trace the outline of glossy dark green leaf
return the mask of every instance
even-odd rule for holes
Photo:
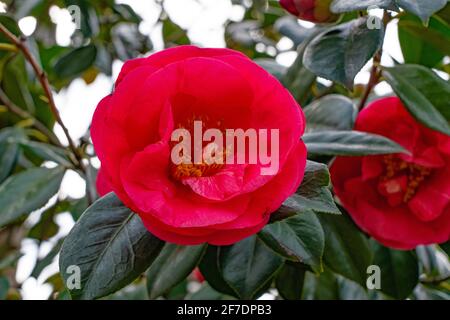
[[[25,66],[25,60],[21,55],[17,55],[9,60],[5,66],[3,71],[2,80],[2,88],[5,93],[12,102],[18,106],[28,111],[29,113],[34,114],[36,110],[36,107],[31,93],[29,88],[27,84],[29,80],[28,77]]]
[[[225,280],[223,276],[220,264],[220,257],[221,247],[209,245],[199,265],[199,269],[209,285],[217,291],[224,294],[236,297],[238,297],[237,292],[232,288],[228,284]]]
[[[358,19],[333,27],[320,34],[309,43],[305,51],[303,60],[305,67],[317,75],[326,79],[340,83],[352,89],[354,79],[357,74],[382,46],[384,35],[384,27],[377,29],[370,29],[367,25],[367,17],[363,17]]]
[[[305,276],[304,285],[303,299],[308,300],[366,300],[369,298],[365,289],[356,283],[343,277],[333,273],[329,270],[317,275],[307,272]]]
[[[158,257],[149,269],[147,273],[147,288],[150,299],[156,298],[167,292],[181,282],[192,272],[199,262],[206,249],[206,245],[190,246],[178,246],[174,244],[166,244]]]
[[[235,290],[239,298],[244,299],[252,299],[257,298],[271,281],[276,273],[283,266],[283,259],[266,247],[258,237],[253,236],[245,239],[231,246],[221,247],[219,257],[219,265],[221,269],[223,278],[229,286]]]
[[[309,265],[319,273],[322,268],[322,259],[325,243],[325,236],[320,222],[315,213],[311,212],[304,212],[283,220],[267,225],[258,235],[265,244],[284,257],[294,261],[301,262]]]
[[[57,147],[44,143],[26,140],[20,140],[20,145],[25,152],[29,152],[41,159],[47,161],[51,161],[61,165],[68,168],[72,167],[69,157],[68,152],[64,149]]]
[[[307,271],[305,275],[302,299],[307,300],[339,300],[339,285],[338,280],[336,275],[328,270],[320,274],[314,274]]]
[[[16,142],[16,138],[17,136],[21,137],[23,133],[19,130],[8,128],[0,130],[0,184],[9,176],[13,169],[16,163],[17,159],[19,155],[19,148]]]
[[[306,107],[304,109],[307,125],[307,132],[330,130],[352,130],[353,128],[357,113],[357,110],[352,100],[344,96],[335,94],[331,94],[320,99],[316,100]]]
[[[72,288],[70,292],[73,299],[96,299],[115,292],[131,282],[147,269],[157,257],[164,243],[147,231],[139,217],[126,207],[120,201],[114,194],[110,193],[97,201],[84,213],[66,238],[62,247],[59,261],[61,274],[66,284],[71,275],[69,266],[79,266],[81,274],[81,288]]]
[[[64,173],[64,169],[57,167],[52,169],[44,168],[33,168],[11,176],[0,185],[0,208],[2,208],[0,212],[0,226],[6,225],[35,210],[40,208],[46,204],[49,200],[59,189]]]
[[[434,0],[430,1],[418,0],[395,0],[400,7],[418,16],[422,21],[426,23],[431,16],[438,11],[445,7],[447,3],[447,0]]]
[[[343,276],[360,284],[365,287],[367,275],[367,268],[372,262],[372,253],[369,242],[366,238],[358,229],[345,215],[318,215],[325,233],[325,247],[323,260],[326,266],[333,271]]]
[[[302,298],[302,294],[304,281],[306,270],[305,268],[298,264],[286,263],[282,268],[278,274],[275,281],[277,290],[282,298],[288,300],[299,300]]]
[[[374,241],[373,240],[374,258],[373,264],[379,266],[381,271],[381,291],[396,299],[405,299],[410,295],[418,283],[419,279],[419,270],[417,258],[409,251],[402,251],[390,249],[379,244]]]
[[[331,5],[331,11],[335,13],[343,13],[347,12],[365,10],[370,7],[375,7],[387,9],[395,9],[395,4],[393,0],[334,0]]]
[[[61,78],[70,78],[75,77],[79,75],[93,65],[96,59],[97,51],[96,47],[93,45],[88,45],[83,47],[77,48],[64,55],[57,60],[54,66],[54,72]]]
[[[308,133],[303,136],[303,140],[307,147],[309,154],[318,155],[341,155],[356,156],[367,155],[386,154],[406,152],[404,148],[386,137],[369,133],[356,131],[322,131],[318,132]]]
[[[418,65],[398,65],[398,66],[384,69],[383,74],[386,79],[393,89],[402,100],[411,114],[419,121],[430,128],[444,133],[450,135],[450,126],[448,122],[450,119],[450,107],[448,102],[450,101],[450,84],[439,77],[432,71],[425,67]]]
[[[318,163],[310,161],[307,161],[303,180],[298,190],[283,203],[284,207],[289,210],[292,210],[298,213],[311,211],[319,213],[340,214],[339,210],[336,206],[333,197],[329,188],[330,182],[330,178],[328,168],[325,164]]]

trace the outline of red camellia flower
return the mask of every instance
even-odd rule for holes
[[[330,5],[333,0],[280,0],[280,5],[286,9],[286,10],[300,19],[305,20],[316,23],[322,23],[338,21],[339,15],[333,14],[330,10]]]
[[[306,163],[306,149],[301,139],[305,124],[303,113],[288,91],[273,77],[242,54],[228,49],[202,49],[192,46],[180,46],[125,63],[116,83],[114,92],[100,102],[94,115],[91,130],[93,143],[101,163],[97,186],[100,194],[114,191],[124,204],[139,215],[147,229],[161,239],[178,244],[191,245],[205,242],[217,245],[231,244],[257,232],[268,222],[270,214],[280,207],[284,200],[295,192],[302,180]],[[185,163],[175,164],[170,156],[174,146],[171,137],[175,129],[183,128],[192,133],[192,122],[201,120],[205,128],[217,128],[223,131],[230,129],[279,129],[279,167],[272,175],[261,175],[262,163],[229,164]]]
[[[358,225],[384,245],[400,249],[411,249],[422,244],[442,243],[450,239],[450,137],[427,128],[417,122],[407,111],[398,98],[386,98],[374,102],[362,111],[357,119],[356,130],[382,135],[402,145],[410,154],[403,154],[357,157],[338,157],[331,166],[331,174],[335,193]]]

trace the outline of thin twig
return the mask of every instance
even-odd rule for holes
[[[379,69],[381,62],[382,52],[381,48],[374,57],[373,62],[372,68],[370,74],[370,78],[365,91],[358,107],[359,112],[364,108],[373,89],[378,83],[381,77],[381,70]],[[383,22],[385,29],[388,23],[392,20],[392,17],[388,11],[384,10],[383,17]]]
[[[362,98],[361,99],[358,109],[360,111],[364,108],[373,89],[378,83],[379,79],[380,79],[381,73],[379,69],[379,67],[381,60],[381,52],[379,52],[374,56],[373,61],[373,63],[372,68],[370,74],[370,78]]]
[[[77,161],[77,166],[85,175],[86,169],[83,162],[83,158],[71,137],[67,128],[63,122],[57,109],[46,73],[42,69],[28,48],[25,44],[25,38],[19,38],[9,31],[4,25],[0,23],[0,32],[4,34],[22,53],[27,61],[29,62],[38,78],[44,91],[47,98],[50,109],[54,116],[56,121],[61,127],[67,139],[69,146]]]

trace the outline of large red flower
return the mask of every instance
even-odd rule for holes
[[[304,117],[298,105],[286,89],[273,77],[242,54],[228,49],[202,49],[192,46],[180,46],[154,54],[149,57],[129,61],[124,65],[116,83],[114,92],[102,100],[98,106],[93,119],[91,132],[94,145],[102,166],[97,180],[98,190],[102,195],[112,190],[132,210],[138,213],[149,231],[166,241],[187,245],[207,242],[216,245],[231,244],[259,231],[268,221],[270,214],[276,210],[288,196],[295,192],[303,177],[306,160],[306,152],[304,144],[300,139],[304,131]],[[243,164],[211,166],[204,164],[192,167],[177,166],[171,160],[171,135],[176,128],[191,128],[192,120],[202,120],[209,127],[217,127],[223,129],[279,129],[279,170],[273,175],[261,175],[262,164]]]
[[[450,137],[429,129],[418,123],[407,111],[398,98],[386,98],[374,102],[361,112],[356,123],[356,130],[374,133],[387,137],[403,146],[411,155],[401,154],[378,156],[352,157],[338,157],[331,166],[331,174],[335,193],[354,220],[360,227],[386,246],[401,249],[410,249],[422,244],[442,243],[450,239]]]

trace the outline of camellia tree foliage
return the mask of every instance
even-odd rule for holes
[[[308,159],[302,185],[271,217],[269,222],[260,232],[229,246],[200,245],[184,246],[164,242],[146,230],[139,217],[112,193],[100,198],[95,185],[97,170],[91,163],[95,155],[89,133],[77,142],[71,137],[58,112],[53,95],[80,77],[89,85],[100,73],[111,77],[113,60],[123,61],[153,53],[152,42],[138,30],[142,20],[131,7],[111,0],[89,1],[82,0],[30,1],[9,0],[5,2],[7,12],[0,15],[0,299],[21,299],[21,285],[15,279],[17,263],[21,256],[23,239],[30,239],[40,246],[51,243],[52,249],[44,256],[38,256],[30,276],[52,285],[51,299],[255,299],[267,292],[280,299],[450,299],[449,243],[431,244],[400,250],[377,241],[355,224],[345,205],[334,196],[329,170],[336,156],[369,156],[408,153],[402,146],[381,135],[354,130],[358,114],[372,101],[378,99],[374,89],[380,83],[387,82],[416,122],[434,132],[450,135],[450,59],[450,5],[447,0],[349,0],[281,1],[286,10],[273,0],[231,1],[245,11],[243,20],[226,22],[225,37],[227,47],[243,53],[279,79],[303,108],[308,128],[303,138],[308,150]],[[81,11],[80,28],[73,33],[71,46],[59,46],[55,37],[56,27],[49,16],[50,6],[65,8],[76,5]],[[175,23],[164,9],[164,1],[154,1],[162,8],[158,21],[166,48],[190,43],[188,32]],[[398,37],[405,62],[387,66],[381,64],[386,26],[395,23],[398,27]],[[58,193],[64,173],[74,171],[86,181],[86,193],[82,199],[63,197]],[[285,51],[276,45],[284,38],[290,39],[298,56],[290,68],[278,64],[276,58]],[[62,213],[70,213],[76,223],[68,237],[55,239],[59,229],[55,218]],[[18,20],[31,15],[38,21],[32,36],[25,37],[18,26]],[[355,85],[354,78],[370,60],[372,65],[368,82]],[[44,280],[40,275],[55,259],[59,259],[60,271]],[[370,15],[366,8],[375,6],[383,11],[382,19]],[[26,218],[35,211],[40,212],[38,220],[31,224]],[[315,25],[310,28],[303,27],[296,18],[309,20]],[[58,137],[53,130],[56,125],[61,126],[64,137]],[[439,192],[450,197],[448,188]],[[431,193],[429,202],[435,201]]]

